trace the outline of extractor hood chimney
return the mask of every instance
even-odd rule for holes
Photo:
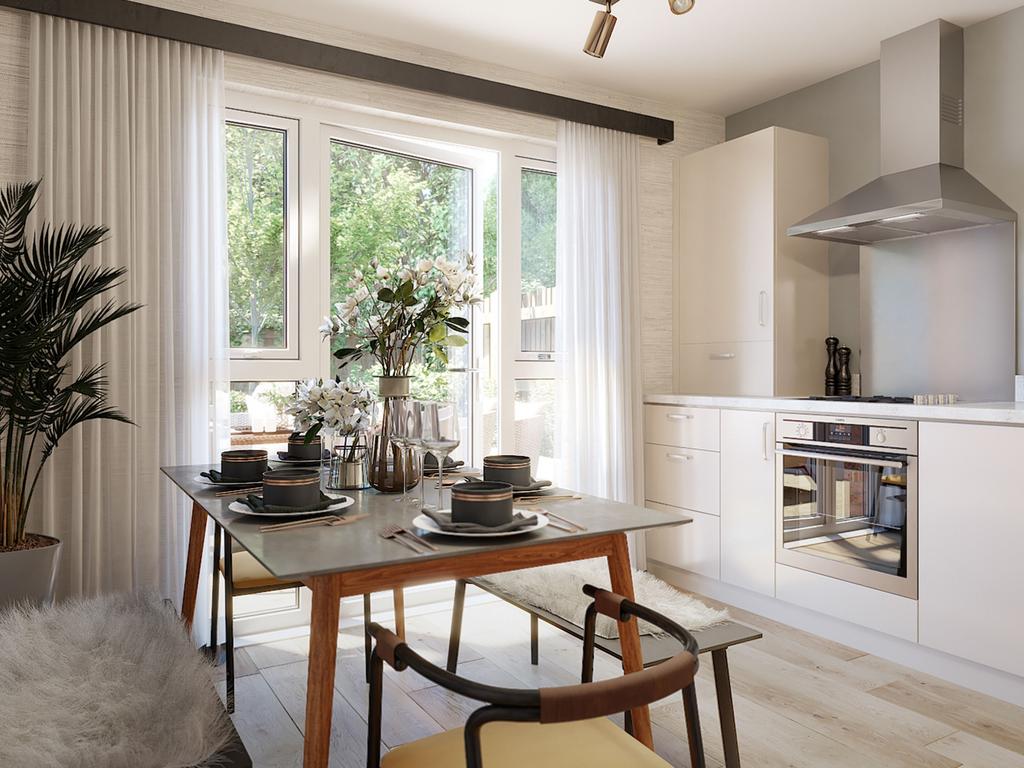
[[[964,169],[963,29],[940,19],[881,42],[881,177],[852,192],[788,229],[790,235],[863,245],[1017,220],[1017,213]]]

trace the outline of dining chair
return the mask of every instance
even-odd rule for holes
[[[224,581],[226,707],[227,713],[234,713],[235,695],[233,609],[233,597],[300,588],[305,585],[300,581],[279,580],[268,571],[247,551],[233,551],[232,541],[219,524],[214,523],[214,550],[213,561]],[[212,580],[211,621],[209,649],[212,656],[216,658],[218,639],[219,578],[216,573]],[[369,682],[372,641],[368,629],[371,622],[371,593],[363,594],[363,614],[365,633],[366,677]],[[401,588],[395,588],[393,594],[396,628],[399,636],[405,638],[404,593]],[[222,533],[224,541],[223,556],[221,552]]]
[[[686,629],[660,614],[613,593],[586,584],[582,591],[593,600],[585,614],[581,684],[539,689],[510,689],[487,685],[454,675],[424,659],[389,630],[375,623],[368,628],[375,641],[371,662],[367,768],[522,768],[563,768],[570,765],[591,768],[671,768],[670,764],[632,737],[628,717],[626,731],[618,727],[607,717],[650,704],[672,694],[681,693],[692,768],[706,768],[694,684],[698,666],[698,643]],[[380,759],[384,662],[399,672],[409,668],[442,688],[484,704],[470,714],[465,726],[396,747]],[[684,650],[656,666],[608,680],[592,682],[597,613],[619,621],[646,620],[676,639]]]

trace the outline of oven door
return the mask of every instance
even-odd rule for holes
[[[910,598],[917,599],[917,538],[916,457],[882,454],[867,456],[815,450],[792,444],[783,444],[776,451],[776,562]]]

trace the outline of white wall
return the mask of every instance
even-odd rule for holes
[[[443,52],[352,33],[340,28],[256,12],[240,3],[191,0],[158,0],[150,4],[247,25],[514,84],[672,119],[676,127],[676,141],[660,148],[652,139],[641,142],[641,259],[642,331],[640,340],[645,391],[670,391],[672,386],[673,322],[672,318],[673,158],[725,140],[724,118],[615,93],[462,58]],[[371,112],[408,115],[425,122],[470,126],[481,130],[526,136],[545,141],[554,141],[555,120],[459,100],[232,55],[226,58],[226,77],[234,83],[263,92],[288,94],[294,97],[342,104]],[[27,110],[27,13],[0,8],[0,124],[0,182],[23,178],[26,172]]]

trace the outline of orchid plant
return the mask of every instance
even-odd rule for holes
[[[403,262],[392,268],[383,266],[376,260],[371,261],[372,272],[366,274],[357,270],[346,286],[352,291],[344,301],[336,304],[334,313],[326,319],[320,330],[324,338],[344,337],[348,345],[333,352],[341,368],[368,355],[380,362],[382,376],[407,376],[419,348],[428,349],[443,363],[448,362],[447,347],[466,346],[469,319],[453,314],[480,302],[473,255],[468,253],[463,264],[443,258],[420,260],[414,264]]]
[[[312,379],[298,383],[294,399],[285,412],[294,419],[296,431],[305,432],[305,442],[310,442],[318,435],[350,437],[367,431],[372,427],[375,399],[369,390],[342,383],[340,377],[333,379]],[[350,460],[354,460],[355,450],[358,440],[350,442]]]

